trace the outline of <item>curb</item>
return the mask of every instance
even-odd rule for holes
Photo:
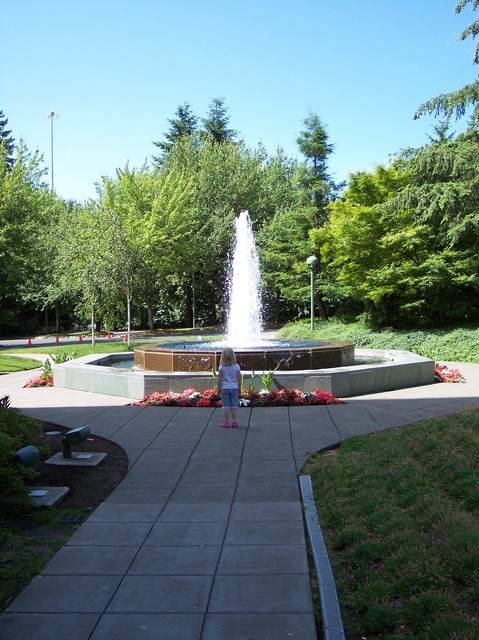
[[[307,528],[316,569],[321,611],[323,640],[345,640],[345,637],[335,583],[326,547],[319,522],[313,495],[311,477],[303,475],[299,477],[300,488],[304,509]]]

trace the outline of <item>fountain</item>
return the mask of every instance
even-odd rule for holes
[[[55,366],[55,386],[139,399],[155,391],[180,391],[192,387],[200,391],[213,387],[212,372],[218,370],[222,348],[227,345],[233,347],[246,380],[253,381],[253,373],[274,372],[273,382],[277,388],[327,391],[338,397],[343,397],[433,383],[434,379],[434,361],[405,351],[357,350],[352,343],[336,341],[275,341],[262,339],[261,332],[262,323],[259,262],[248,212],[242,212],[235,220],[236,230],[230,282],[228,287],[229,301],[226,338],[222,341],[175,342],[135,347],[133,354],[126,357],[134,361],[135,368],[116,368],[114,364],[125,360],[125,354],[91,355]]]
[[[179,372],[217,372],[222,349],[226,344],[235,350],[237,360],[243,370],[261,372],[275,369],[286,370],[308,370],[352,365],[354,361],[354,346],[351,342],[328,341],[274,341],[261,339],[262,321],[260,267],[249,213],[243,210],[235,220],[236,231],[228,292],[229,302],[226,337],[225,341],[205,342],[184,342],[153,345],[144,345],[134,348],[134,364],[146,371]]]

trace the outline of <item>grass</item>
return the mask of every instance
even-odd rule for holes
[[[311,333],[309,320],[287,325],[278,332],[278,338],[289,339],[345,340],[354,342],[357,348],[407,350],[437,361],[453,361],[479,363],[479,326],[442,329],[414,330],[405,331],[388,329],[380,330],[371,329],[361,322],[349,323],[333,319],[325,322],[316,323],[315,330]]]
[[[9,355],[0,355],[0,373],[10,373],[32,369],[37,368],[42,366],[42,362],[38,360],[31,358],[17,357]]]
[[[113,341],[109,342],[97,342],[93,347],[90,342],[78,343],[67,343],[42,347],[41,346],[4,349],[1,354],[9,353],[8,357],[4,355],[0,356],[0,373],[10,373],[14,371],[21,371],[41,366],[38,360],[14,357],[14,354],[30,354],[39,353],[49,355],[57,355],[63,352],[66,356],[70,355],[76,358],[88,355],[95,354],[126,352],[133,350],[134,347],[143,344],[151,344],[151,341],[140,341],[131,342],[131,349],[128,349],[127,343]],[[196,339],[196,336],[183,336],[177,339],[184,341],[191,341]],[[171,336],[167,338],[158,337],[158,342],[172,342]],[[207,340],[219,339],[217,334],[213,336],[206,336],[202,339]]]
[[[394,639],[404,638],[472,640],[479,637],[479,613],[476,605],[479,600],[479,411],[469,411],[450,417],[432,420],[405,428],[345,440],[336,453],[324,452],[312,458],[303,471],[311,476],[319,515],[334,569],[347,638]]]
[[[0,520],[0,553],[1,557],[0,570],[0,611],[6,606],[11,598],[17,594],[22,586],[27,585],[36,575],[40,574],[45,565],[58,549],[62,547],[71,535],[73,526],[64,526],[60,519],[67,514],[81,515],[87,512],[79,510],[73,511],[54,509],[42,511],[31,511],[29,517],[31,529],[22,529],[10,526],[6,527],[3,519],[8,517],[9,513],[13,513],[16,508],[3,505],[3,516]],[[35,528],[39,533],[33,536],[31,528]]]

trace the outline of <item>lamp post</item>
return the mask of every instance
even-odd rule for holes
[[[51,111],[47,114],[47,118],[50,118],[51,122],[51,190],[53,193],[54,187],[54,145],[53,140],[54,142],[54,131],[53,122],[54,118],[58,118],[60,116],[53,111]]]
[[[309,267],[311,271],[311,331],[315,330],[314,329],[314,276],[315,270],[319,262],[317,257],[313,255],[307,258],[306,262]]]

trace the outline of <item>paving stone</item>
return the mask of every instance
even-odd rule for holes
[[[119,546],[106,547],[102,546],[63,546],[54,556],[42,570],[42,575],[124,575],[137,554],[137,547]]]
[[[259,574],[292,574],[303,573],[308,574],[308,565],[304,545],[248,545],[224,546],[218,568],[218,574],[246,575]]]
[[[267,503],[268,504],[250,502],[234,503],[232,507],[230,520],[231,522],[252,521],[272,521],[279,522],[298,521],[303,522],[303,514],[300,502],[282,502],[278,501]]]
[[[248,544],[255,545],[259,544],[272,545],[297,544],[304,544],[304,540],[303,525],[302,521],[288,521],[279,523],[272,521],[259,521],[255,522],[229,522],[225,540],[225,545],[241,545]]]
[[[164,505],[158,504],[146,504],[116,503],[104,502],[98,507],[88,519],[89,523],[96,522],[139,522],[154,523],[162,511]]]
[[[222,543],[226,527],[226,523],[218,522],[162,522],[155,523],[145,541],[145,545],[168,545],[173,546],[184,545],[188,546],[207,545],[218,545]]]
[[[143,575],[139,576],[125,576],[118,590],[108,607],[107,613],[194,613],[205,612],[212,581],[212,576],[156,576]]]
[[[206,618],[205,626],[201,640],[243,640],[247,639],[262,640],[316,640],[319,636],[316,631],[314,618],[311,613],[272,613],[256,614],[248,613],[240,614],[236,613],[214,614],[209,613]]]
[[[144,487],[117,487],[105,501],[108,504],[154,504],[164,506],[168,500],[173,490],[172,488]]]
[[[294,483],[289,486],[258,486],[238,487],[235,496],[235,502],[259,502],[263,503],[274,502],[285,502],[297,500],[299,499],[299,491],[297,483]]]
[[[121,582],[122,576],[89,576],[71,575],[66,576],[47,575],[35,577],[32,581],[7,608],[6,612],[64,613],[68,612],[77,613],[100,613],[104,611]]]
[[[218,502],[216,503],[203,503],[199,504],[179,503],[170,503],[166,505],[158,519],[159,522],[222,522],[227,523],[231,508],[229,503]]]
[[[118,545],[122,546],[141,545],[149,533],[152,525],[148,522],[105,522],[101,521],[93,522],[87,521],[72,535],[66,544],[83,546],[87,545],[100,546],[111,546]]]
[[[174,490],[169,501],[170,504],[179,503],[216,503],[214,502],[231,504],[235,491],[234,486],[201,486],[197,487],[187,486],[185,487],[179,487]]]
[[[213,546],[209,545],[187,546],[143,546],[139,551],[137,556],[128,571],[128,575],[215,575],[219,554],[221,549],[220,545]]]
[[[128,614],[120,613],[108,614],[103,615],[90,640],[170,640],[200,640],[204,614],[168,614],[136,613]]]
[[[129,473],[117,487],[122,489],[127,488],[143,488],[147,487],[154,488],[174,488],[177,484],[181,476],[181,473]]]
[[[269,613],[273,612],[282,613],[288,612],[295,613],[310,613],[312,604],[309,576],[289,575],[269,575],[237,576],[217,576],[213,586],[209,609],[210,613]]]
[[[5,640],[60,640],[59,629],[66,630],[68,640],[89,640],[92,632],[100,618],[99,614],[79,613],[70,612],[68,613],[3,613],[0,617],[0,639]]]
[[[207,474],[185,473],[178,483],[178,489],[182,489],[188,487],[194,488],[203,487],[235,487],[237,482],[237,478],[236,474]]]

